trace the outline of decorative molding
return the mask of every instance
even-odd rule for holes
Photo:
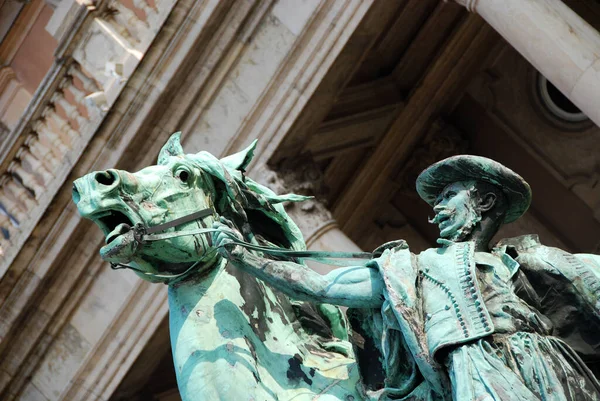
[[[58,164],[47,160],[47,155],[32,153],[40,164],[45,164],[49,170],[48,181],[43,182],[36,194],[36,202],[27,202],[33,206],[27,212],[28,218],[18,231],[11,232],[12,244],[5,252],[0,262],[0,278],[4,275],[29,235],[38,222],[56,192],[102,122],[107,110],[114,104],[162,25],[172,10],[173,0],[158,1],[152,20],[155,26],[150,27],[147,20],[143,20],[117,0],[98,0],[93,8],[79,6],[68,31],[54,54],[56,59],[9,138],[0,145],[0,174],[6,171],[28,139],[32,130],[36,131],[35,140],[57,147],[51,153],[63,158]],[[116,78],[103,76],[106,63],[123,63],[123,76]],[[32,176],[17,167],[10,173],[25,187],[30,189],[37,186],[27,178]],[[98,104],[89,101],[90,96],[104,93],[105,104]],[[127,27],[135,27],[134,34],[118,35],[125,20]],[[119,12],[106,18],[108,9],[114,9]],[[9,195],[3,194],[4,188],[0,187],[0,201]],[[30,149],[40,151],[43,147],[29,145]],[[98,47],[113,50],[97,52]],[[69,91],[74,99],[64,95]]]
[[[7,35],[5,36],[0,44],[0,65],[9,65],[12,61],[15,55],[32,28],[44,7],[44,1],[38,1],[30,1],[26,3],[20,12]]]
[[[337,120],[363,113],[377,112],[383,108],[388,108],[393,105],[400,106],[404,103],[404,98],[396,86],[395,81],[388,76],[377,80],[343,89],[343,91],[337,96],[335,101],[327,115],[328,120]]]
[[[321,124],[318,130],[307,141],[304,150],[311,153],[315,160],[319,161],[339,154],[347,150],[373,147],[384,133],[389,124],[393,119],[398,109],[404,106],[401,104],[392,104],[375,109],[367,110],[333,120],[329,120]]]
[[[0,94],[2,94],[5,90],[7,85],[11,82],[17,79],[14,70],[9,66],[4,66],[0,68]]]
[[[172,45],[178,41],[187,40],[190,29],[201,35],[214,23],[215,11],[223,11],[218,2],[180,2],[172,9],[168,0],[159,4],[162,17],[169,15],[176,21],[161,41],[156,41],[150,51],[150,59],[138,79],[124,82],[119,90],[127,90],[128,96],[111,103],[113,114],[100,125],[106,115],[102,113],[90,117],[89,131],[69,128],[71,122],[56,112],[64,98],[56,94],[60,87],[70,92],[78,103],[72,114],[83,108],[82,100],[87,90],[98,91],[97,81],[89,71],[85,71],[68,59],[62,59],[59,68],[52,71],[24,118],[25,122],[18,127],[20,144],[10,146],[8,162],[18,174],[32,152],[46,168],[59,158],[54,176],[35,206],[27,194],[10,175],[4,175],[0,185],[15,206],[26,219],[27,227],[5,252],[0,264],[6,273],[0,281],[0,398],[10,400],[31,389],[32,383],[48,374],[47,365],[73,357],[66,349],[56,361],[42,359],[58,344],[67,329],[73,331],[69,323],[82,307],[78,301],[90,296],[87,289],[100,273],[89,265],[106,267],[105,263],[95,263],[100,257],[93,255],[94,262],[64,262],[65,254],[87,256],[98,247],[86,241],[82,250],[73,251],[82,240],[81,230],[84,225],[70,201],[70,174],[80,175],[90,170],[95,163],[113,165],[123,159],[131,159],[128,149],[138,132],[144,143],[149,142],[148,131],[121,132],[140,114],[139,106],[149,99],[148,92],[157,90],[155,82],[166,82],[165,75],[176,73],[165,66],[175,62],[169,55],[181,51],[187,54],[188,47]],[[89,349],[78,373],[75,367],[66,372],[72,379],[59,375],[60,365],[56,371],[56,377],[50,377],[51,384],[65,392],[61,399],[88,400],[91,396],[106,392],[108,397],[155,329],[155,320],[166,314],[165,291],[161,286],[152,286],[148,293],[143,289],[130,299],[129,326],[119,326],[126,318],[116,313],[114,327],[104,333],[97,352]],[[77,136],[89,134],[88,142],[62,143],[69,138],[67,130]],[[132,327],[142,331],[132,338],[118,329]],[[141,152],[145,158],[143,165],[152,164],[152,153]],[[45,107],[45,103],[52,98],[58,106]],[[139,299],[143,292],[146,296],[148,307]],[[42,119],[38,117],[37,107],[44,108]],[[92,377],[93,383],[83,383],[85,377]],[[191,18],[191,10],[196,12],[197,18]],[[138,325],[140,317],[147,323]],[[91,237],[101,237],[90,231]],[[23,202],[15,196],[24,196]],[[79,36],[71,34],[75,41]],[[60,125],[64,131],[56,131]]]
[[[8,135],[10,131],[8,127],[1,121],[0,122],[0,141],[3,141]]]
[[[326,221],[321,222],[321,225],[314,228],[312,232],[307,232],[304,236],[307,249],[311,249],[316,242],[325,235],[332,230],[336,230],[339,231],[339,226],[335,220],[331,219]]]
[[[288,144],[287,139],[292,138],[292,142],[303,141],[311,130],[311,124],[322,121],[338,92],[350,77],[356,63],[363,58],[381,32],[385,23],[394,13],[388,10],[401,6],[398,2],[349,0],[345,2],[331,2],[323,1],[293,50],[286,59],[284,66],[268,89],[268,96],[253,109],[252,115],[238,132],[238,139],[231,142],[228,149],[232,150],[240,147],[242,143],[250,138],[269,138],[268,141],[260,141],[256,153],[274,161],[283,154],[288,155],[282,148],[291,149],[291,155],[296,154],[297,144]]]

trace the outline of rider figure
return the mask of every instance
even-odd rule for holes
[[[600,357],[597,347],[600,324],[600,257],[593,255],[573,255],[558,249],[542,246],[534,235],[504,240],[490,248],[490,242],[502,224],[514,221],[527,211],[531,198],[530,186],[518,175],[504,166],[489,159],[473,156],[456,156],[431,165],[417,178],[417,192],[433,208],[435,215],[431,222],[438,225],[440,232],[439,247],[429,249],[417,255],[411,253],[405,243],[398,241],[362,266],[339,268],[323,276],[298,263],[272,260],[254,255],[239,246],[226,245],[232,240],[228,233],[216,233],[213,239],[225,257],[238,267],[253,274],[295,299],[360,308],[368,318],[364,322],[383,357],[384,388],[369,392],[370,399],[387,400],[600,400],[600,384],[586,364]],[[225,224],[215,223],[221,231],[231,230]]]

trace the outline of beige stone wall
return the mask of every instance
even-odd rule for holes
[[[53,13],[52,9],[41,0],[36,0],[26,5],[14,22],[14,25],[0,45],[0,61],[3,66],[0,72],[0,121],[11,130],[15,128],[31,99],[32,95],[40,84],[53,62],[53,53],[58,43],[44,28]]]
[[[51,66],[54,59],[53,54],[57,46],[57,42],[46,29],[46,26],[53,14],[53,9],[39,0],[33,3],[42,3],[40,12],[15,54],[10,64],[14,71],[18,79],[29,93],[33,94],[40,84]]]

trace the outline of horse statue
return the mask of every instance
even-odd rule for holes
[[[255,143],[241,152],[219,160],[208,152],[184,154],[180,141],[180,132],[172,135],[159,154],[158,163],[134,173],[113,169],[88,174],[74,181],[73,198],[82,217],[92,220],[104,232],[106,245],[100,249],[101,257],[115,268],[129,268],[146,281],[168,284],[171,344],[179,391],[183,401],[218,400],[294,400],[347,401],[364,399],[357,360],[348,338],[348,328],[344,315],[337,307],[293,301],[252,276],[237,269],[220,256],[212,244],[210,230],[215,221],[225,218],[241,232],[246,242],[261,247],[275,247],[301,251],[306,246],[298,228],[285,212],[282,202],[306,199],[295,194],[278,195],[243,175],[252,158]]]

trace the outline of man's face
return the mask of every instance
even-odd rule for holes
[[[440,238],[446,239],[452,241],[461,241],[466,239],[473,230],[476,225],[481,219],[481,215],[476,206],[475,191],[473,191],[475,185],[475,181],[465,181],[463,182],[458,182],[448,185],[439,195],[433,208],[436,215],[430,222],[438,225],[440,232]]]

